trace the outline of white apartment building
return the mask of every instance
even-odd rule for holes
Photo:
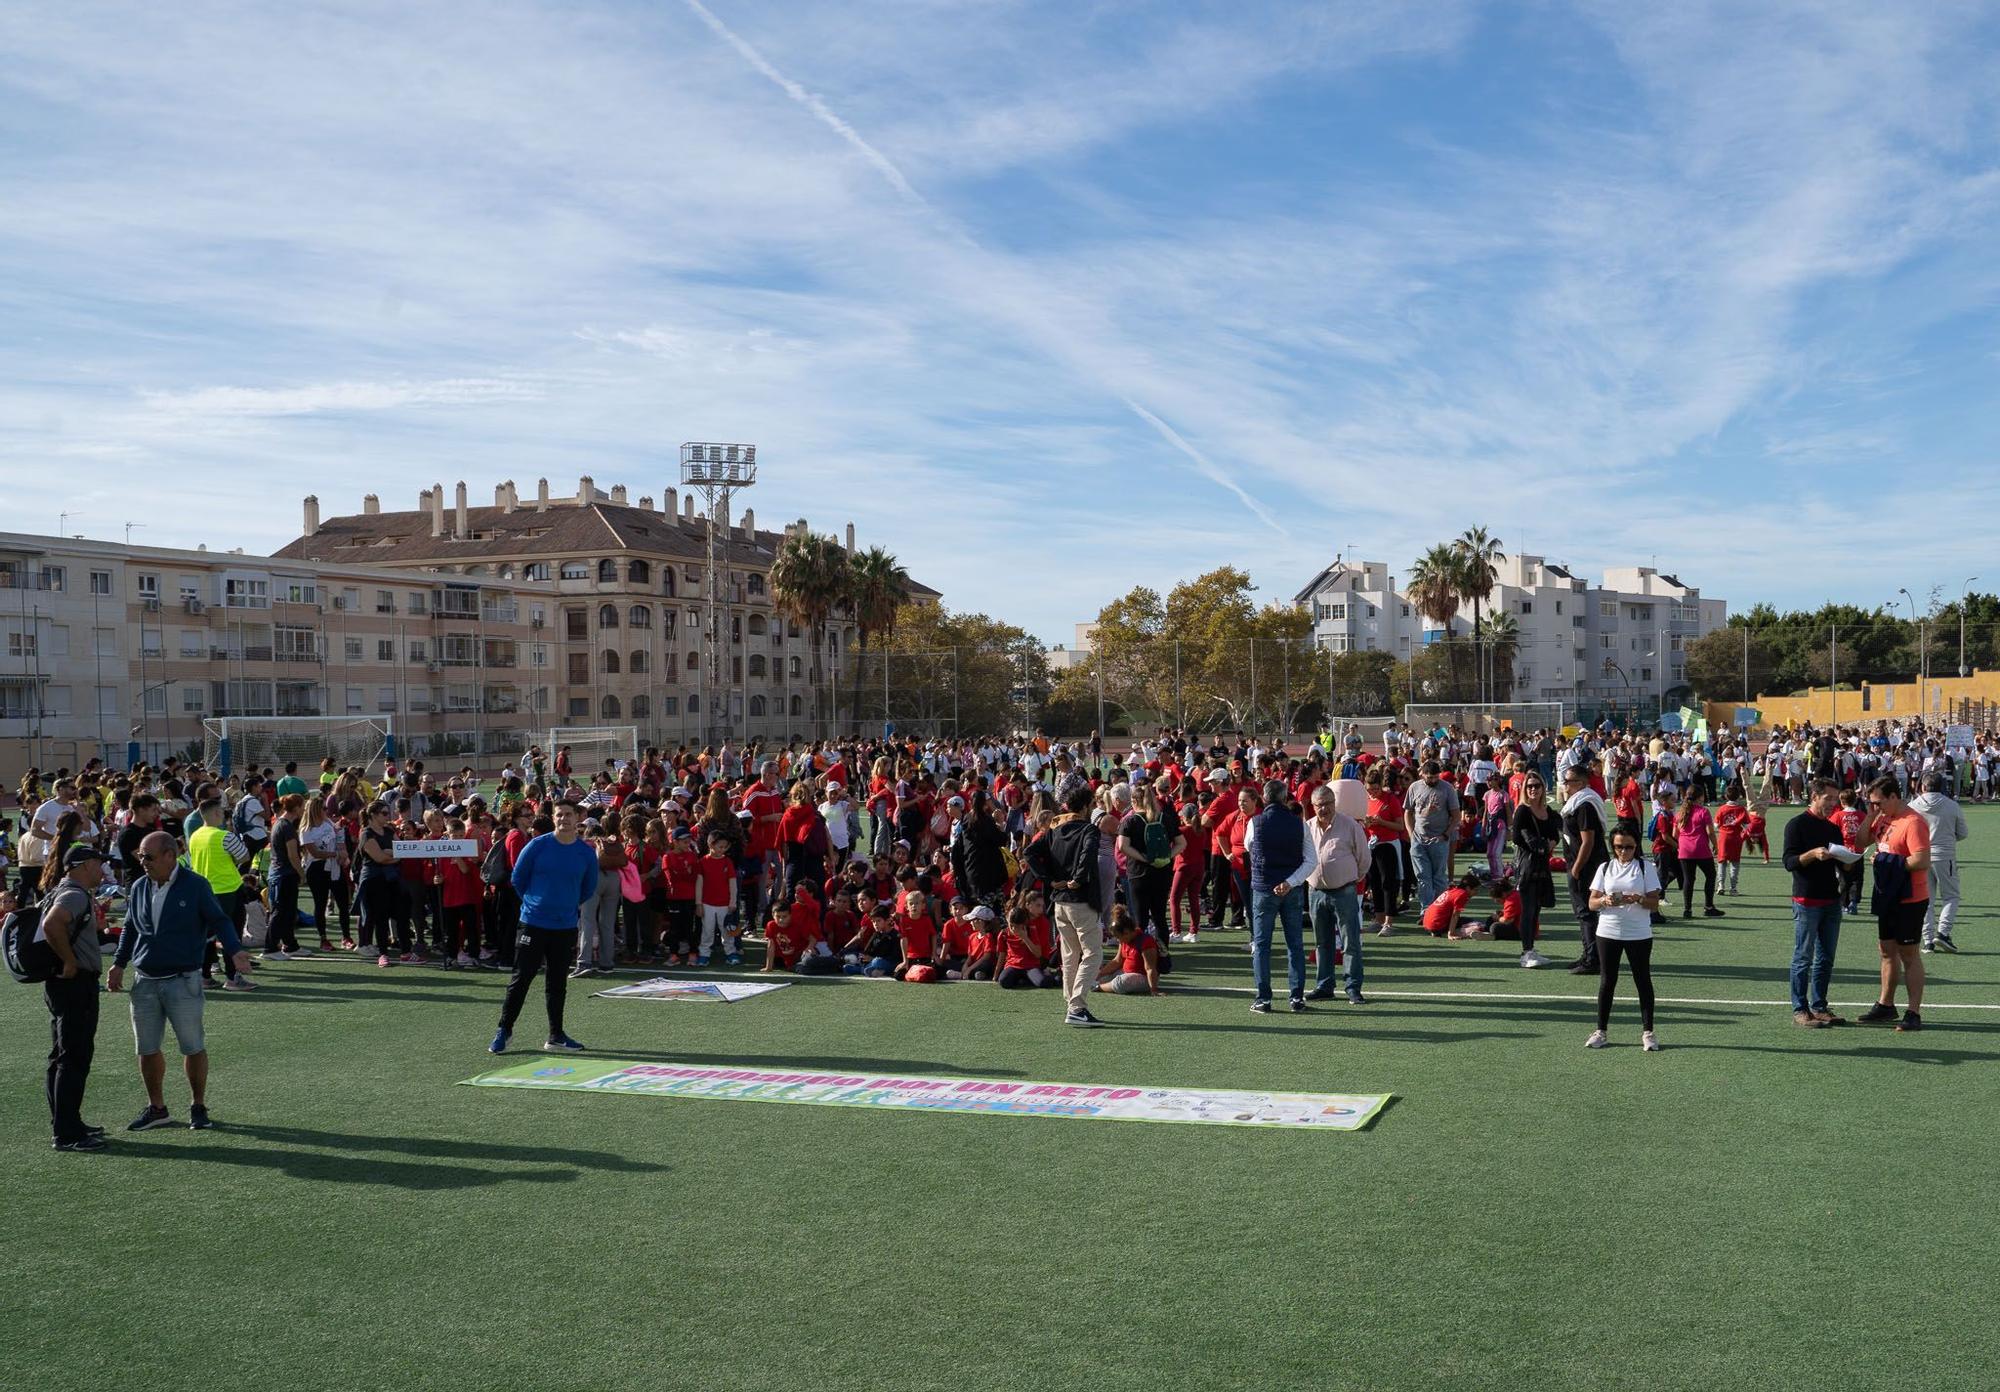
[[[1514,619],[1518,634],[1510,700],[1560,700],[1569,705],[1603,702],[1672,702],[1685,685],[1684,646],[1725,623],[1728,605],[1650,566],[1607,569],[1601,585],[1593,585],[1564,566],[1535,554],[1511,554],[1497,561],[1495,584],[1480,606],[1483,615],[1505,613]],[[1296,594],[1294,602],[1311,610],[1315,646],[1334,651],[1385,651],[1405,659],[1415,649],[1441,640],[1446,628],[1426,620],[1396,587],[1385,562],[1336,560]],[[1468,638],[1473,629],[1473,606],[1463,603],[1449,625],[1452,632]]]

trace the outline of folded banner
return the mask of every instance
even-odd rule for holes
[[[689,981],[660,977],[595,993],[600,997],[679,1001],[734,1002],[783,989],[791,983],[752,983]]]
[[[1361,1130],[1387,1103],[1390,1095],[1315,1094],[1102,1086],[884,1074],[768,1070],[749,1067],[602,1060],[570,1065],[529,1062],[464,1080],[470,1086],[523,1088],[933,1112],[977,1113],[1341,1131]]]

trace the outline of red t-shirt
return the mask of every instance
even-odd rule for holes
[[[954,916],[947,919],[942,930],[943,953],[946,959],[971,956],[971,942],[977,931],[971,921]]]
[[[1119,942],[1116,963],[1118,972],[1143,975],[1146,970],[1144,956],[1146,948],[1150,946],[1157,950],[1157,944],[1150,934],[1138,934],[1129,942]]]
[[[1438,934],[1446,932],[1455,910],[1462,914],[1470,902],[1471,894],[1467,890],[1454,886],[1438,896],[1424,912],[1423,925],[1426,931]]]
[[[699,865],[702,860],[687,843],[682,842],[664,856],[664,863],[668,898],[675,900],[690,900],[695,898]]]
[[[485,887],[480,878],[478,864],[458,857],[441,862],[442,906],[449,908],[473,906],[483,901]]]
[[[1405,807],[1403,796],[1395,793],[1385,793],[1370,799],[1367,811],[1367,816],[1393,823],[1396,829],[1392,831],[1372,826],[1367,829],[1371,840],[1384,843],[1399,842],[1405,839],[1406,832],[1404,826]]]
[[[1029,942],[1025,943],[1011,931],[1002,935],[1003,953],[1002,968],[1029,969],[1039,967],[1045,962],[1054,950],[1052,929],[1047,918],[1038,917],[1031,920],[1026,930]]]
[[[1183,849],[1176,857],[1176,862],[1183,866],[1198,865],[1204,863],[1210,851],[1211,831],[1198,823],[1182,820],[1180,828],[1184,841]]]
[[[902,943],[905,960],[934,958],[937,946],[938,936],[936,926],[927,913],[916,917],[897,916],[895,920],[896,928]]]
[[[860,918],[855,912],[833,909],[828,911],[823,920],[823,934],[830,948],[836,952],[845,951],[854,941],[860,926]]]
[[[1522,918],[1522,896],[1518,890],[1510,890],[1500,899],[1498,921],[1514,924],[1520,923]]]
[[[1733,860],[1740,856],[1744,840],[1744,831],[1747,824],[1747,812],[1739,805],[1725,803],[1714,814],[1717,831],[1717,844],[1719,853],[1724,860]]]
[[[706,855],[700,858],[695,873],[699,886],[699,900],[703,906],[724,907],[730,903],[732,888],[737,876],[735,864],[725,856]]]
[[[814,930],[801,924],[800,918],[795,909],[788,925],[781,926],[774,917],[767,922],[765,933],[774,950],[778,964],[790,969],[811,948],[818,935]]]
[[[746,855],[759,856],[775,848],[778,842],[780,822],[786,812],[783,795],[776,790],[766,788],[760,783],[743,796],[740,806],[752,814],[747,829]],[[774,819],[766,822],[766,817]]]
[[[821,934],[822,915],[817,904],[809,899],[802,902],[795,898],[790,903],[793,925],[797,928],[801,928],[816,937]]]

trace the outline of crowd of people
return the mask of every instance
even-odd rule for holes
[[[1954,792],[1992,793],[1989,746],[1963,758],[1918,723],[1864,728],[1782,731],[1756,753],[1741,735],[1709,742],[1679,733],[1418,730],[1391,724],[1376,741],[1331,729],[1301,748],[1164,730],[1108,757],[1100,739],[878,740],[648,750],[579,768],[571,747],[533,748],[489,781],[470,768],[255,767],[223,774],[177,760],[115,772],[98,764],[21,779],[15,827],[0,840],[1,913],[38,957],[53,1034],[46,1085],[56,1146],[91,1151],[106,1142],[81,1114],[103,987],[127,993],[146,1104],[131,1130],[174,1124],[164,1097],[164,1031],[173,1028],[191,1093],[190,1125],[209,1126],[203,993],[254,990],[258,964],[349,953],[382,969],[423,965],[512,973],[490,1051],[504,1054],[537,976],[542,979],[549,1051],[581,1050],[564,1026],[567,982],[627,966],[784,972],[1060,991],[1065,1024],[1097,1027],[1096,995],[1160,995],[1180,950],[1227,929],[1248,929],[1253,1011],[1273,1010],[1271,949],[1283,938],[1289,1010],[1340,997],[1363,1006],[1365,939],[1412,926],[1437,939],[1516,941],[1521,968],[1543,968],[1544,916],[1565,898],[1577,928],[1569,971],[1599,978],[1594,1049],[1605,1046],[1620,972],[1631,970],[1646,1050],[1657,1050],[1650,947],[1677,888],[1683,917],[1725,915],[1746,852],[1771,860],[1766,807],[1797,798],[1779,854],[1792,876],[1794,1021],[1812,1029],[1840,1023],[1825,998],[1842,915],[1856,914],[1871,846],[1882,990],[1862,1021],[1920,1029],[1924,952],[1955,951],[1956,847],[1969,833]],[[244,947],[260,918],[258,958]]]

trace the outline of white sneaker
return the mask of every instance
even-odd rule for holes
[[[455,960],[457,966],[464,968],[471,968],[476,966],[476,962],[470,954],[462,951]]]
[[[260,960],[267,961],[283,962],[291,960],[291,956],[281,949],[274,949],[260,954]]]
[[[1385,924],[1379,926],[1376,931],[1377,937],[1386,937],[1391,935],[1392,929],[1392,925]]]
[[[1603,1030],[1594,1030],[1586,1041],[1586,1048],[1595,1049],[1601,1049],[1607,1047],[1609,1043],[1607,1033]]]
[[[1642,1049],[1649,1052],[1660,1051],[1662,1047],[1654,1031],[1645,1031],[1642,1035]]]
[[[289,956],[294,959],[307,958],[314,957],[315,953],[313,949],[303,946],[292,951]]]
[[[1547,965],[1546,959],[1532,949],[1523,953],[1520,960],[1520,965],[1525,969],[1535,969]]]

